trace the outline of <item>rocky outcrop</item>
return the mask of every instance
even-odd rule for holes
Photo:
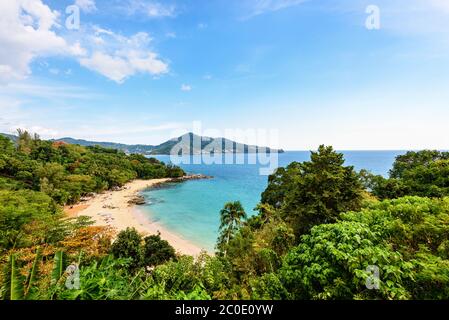
[[[187,175],[177,178],[172,179],[172,181],[176,182],[180,182],[190,180],[197,180],[206,179],[210,179],[214,178],[212,176],[208,176],[203,174],[190,174],[192,175]]]
[[[137,195],[128,201],[129,206],[130,205],[144,205],[146,203],[145,198],[141,195]]]

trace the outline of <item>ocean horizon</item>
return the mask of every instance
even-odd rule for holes
[[[168,155],[151,156],[167,163],[172,163],[171,159],[188,173],[210,175],[212,179],[186,181],[181,183],[168,183],[156,188],[142,191],[147,203],[141,208],[144,215],[151,221],[156,222],[168,230],[175,233],[194,244],[210,252],[214,251],[215,242],[218,235],[219,219],[219,213],[226,202],[237,200],[241,202],[248,216],[256,214],[254,209],[259,202],[261,194],[267,186],[268,175],[260,175],[260,168],[265,166],[255,160],[256,156],[246,155],[244,164],[204,164],[204,155],[182,156],[173,159]],[[406,150],[367,151],[338,151],[344,154],[345,165],[351,165],[358,171],[362,169],[368,170],[372,173],[387,176],[397,155],[405,154]],[[277,167],[283,167],[294,161],[302,162],[310,159],[310,151],[287,151],[279,154]],[[225,157],[234,156],[230,154]]]

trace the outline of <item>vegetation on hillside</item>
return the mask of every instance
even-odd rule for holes
[[[143,144],[131,145],[119,143],[91,141],[66,137],[55,140],[49,140],[52,142],[63,142],[69,144],[90,147],[98,146],[103,148],[114,149],[127,153],[135,154],[154,155],[170,155],[174,149],[180,153],[187,154],[201,154],[202,150],[207,152],[221,150],[225,153],[246,153],[269,152],[285,152],[282,150],[277,150],[262,146],[248,145],[240,143],[224,138],[213,138],[196,135],[192,133],[187,133],[179,137],[168,140],[158,145],[147,145]],[[15,135],[0,133],[0,135],[15,141],[19,138]]]
[[[177,254],[171,246],[157,235],[144,238],[133,229],[124,230],[113,240],[112,229],[93,227],[87,218],[67,219],[61,213],[59,204],[76,202],[83,194],[118,186],[135,177],[147,178],[180,175],[180,169],[134,155],[128,156],[116,151],[45,142],[23,133],[15,146],[9,140],[0,138],[0,259],[3,269],[0,277],[1,295],[4,299],[296,299],[449,299],[449,187],[448,154],[435,151],[411,152],[397,158],[387,179],[364,172],[356,172],[353,167],[345,166],[343,156],[329,147],[321,146],[317,152],[312,152],[310,161],[295,163],[279,169],[272,175],[257,207],[258,214],[248,217],[238,201],[226,203],[220,213],[221,219],[216,255],[201,254],[198,258]]]
[[[185,174],[179,167],[167,165],[153,158],[149,159],[141,155],[126,155],[122,152],[112,149],[108,149],[97,146],[85,147],[58,142],[53,142],[40,140],[38,136],[31,136],[28,132],[19,130],[16,146],[7,138],[0,136],[0,186],[4,189],[21,189],[37,191],[49,196],[59,205],[77,203],[83,195],[94,192],[99,192],[116,187],[120,187],[130,180],[138,178],[145,179],[172,177],[179,177]]]
[[[374,195],[380,199],[392,199],[408,195],[414,195],[424,197],[440,197],[449,196],[449,152],[445,152],[425,150],[420,152],[408,152],[404,155],[398,156],[389,174],[389,178],[385,178],[381,176],[374,176],[364,171],[366,186],[371,190]]]

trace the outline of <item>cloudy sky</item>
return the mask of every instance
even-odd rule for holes
[[[0,132],[12,132],[17,128],[25,128],[47,138],[67,136],[94,140],[152,144],[160,143],[178,132],[192,130],[193,121],[201,121],[202,129],[224,134],[226,129],[278,130],[280,147],[292,150],[314,149],[320,144],[332,145],[338,149],[417,149],[428,148],[449,149],[448,129],[449,107],[449,0],[159,0],[9,0],[0,2]],[[380,29],[366,29],[368,5],[378,6],[380,15]],[[74,12],[80,11],[79,28]]]

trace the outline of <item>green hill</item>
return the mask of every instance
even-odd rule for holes
[[[224,138],[215,138],[199,136],[192,133],[188,133],[179,137],[171,139],[158,145],[145,145],[141,144],[131,145],[119,143],[90,141],[81,139],[75,139],[70,137],[66,137],[58,139],[51,139],[52,142],[62,141],[71,144],[75,144],[83,146],[100,146],[104,148],[116,149],[129,154],[166,155],[170,154],[171,150],[176,147],[180,154],[191,154],[212,153],[216,152],[229,153],[247,153],[270,152],[285,152],[282,150],[271,149],[269,148],[263,149],[259,146],[243,144]],[[1,134],[15,141],[18,137],[8,134]],[[198,146],[196,141],[200,142],[201,147]]]
[[[83,146],[93,146],[98,145],[105,148],[115,149],[123,151],[127,153],[146,154],[150,154],[154,146],[148,145],[130,145],[118,143],[110,142],[101,142],[91,141],[80,139],[76,139],[68,137],[57,139],[53,139],[50,141],[62,141],[71,144],[77,144]]]

